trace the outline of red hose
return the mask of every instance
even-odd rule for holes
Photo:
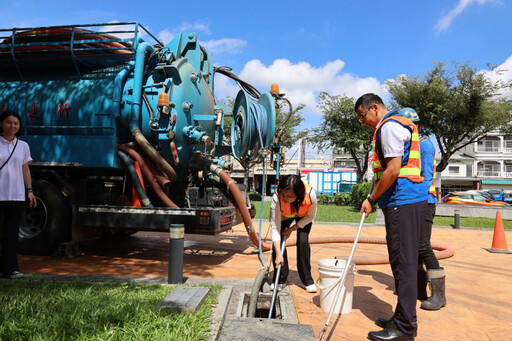
[[[152,188],[158,196],[164,203],[166,205],[171,208],[179,208],[163,191],[153,176],[146,163],[142,157],[133,149],[123,145],[117,144],[118,149],[129,155],[136,160],[139,164],[143,174],[146,179],[149,183]]]
[[[219,176],[223,182],[227,184],[235,199],[237,206],[240,211],[246,230],[253,244],[257,247],[259,246],[259,239],[257,233],[252,225],[252,221],[245,200],[236,183],[229,175],[218,166],[212,165],[209,169]],[[390,263],[387,255],[385,256],[357,256],[353,258],[354,263],[359,265],[384,264]],[[316,237],[308,239],[310,244],[341,243],[354,243],[355,237]],[[436,250],[441,250],[436,255],[438,259],[444,259],[454,256],[454,250],[447,246],[432,243],[432,248]],[[359,238],[358,243],[371,244],[376,244],[385,245],[387,240],[380,238]],[[270,250],[271,244],[262,241],[262,250],[266,251]],[[296,245],[296,239],[289,239],[285,242],[287,247]]]
[[[146,163],[153,176],[160,185],[160,186],[164,188],[168,188],[170,186],[171,182],[163,172],[155,165],[149,160],[147,158],[143,157],[142,157]]]
[[[258,234],[255,230],[252,224],[252,221],[247,205],[243,196],[235,181],[219,166],[215,165],[211,165],[210,170],[219,176],[223,182],[227,184],[229,190],[233,195],[237,206],[241,214],[245,227],[250,239],[255,246],[259,248],[259,241]],[[266,242],[262,241],[262,250],[267,251],[271,249],[271,244]]]

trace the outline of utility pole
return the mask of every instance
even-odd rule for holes
[[[299,140],[299,146],[298,159],[297,166],[300,170],[301,169],[305,167],[305,158],[306,144],[306,140],[307,139],[303,138]]]

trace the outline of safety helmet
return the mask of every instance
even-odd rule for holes
[[[413,122],[418,122],[420,121],[419,117],[417,113],[414,109],[410,108],[403,108],[398,111],[398,115],[402,116],[407,118]]]

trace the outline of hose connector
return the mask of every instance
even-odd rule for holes
[[[255,233],[255,229],[253,225],[250,225],[246,226],[246,229],[249,234],[251,234]]]

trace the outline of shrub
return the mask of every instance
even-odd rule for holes
[[[351,199],[351,195],[344,193],[335,193],[334,196],[334,203],[339,206],[343,206],[350,205]]]
[[[323,194],[317,194],[317,202],[320,204],[329,204],[331,202],[332,196]]]
[[[257,193],[248,193],[249,199],[252,201],[261,201],[261,194]]]
[[[367,197],[369,193],[371,182],[367,182],[365,183],[357,184],[352,188],[351,199],[351,205],[357,209],[360,209],[362,204]]]

